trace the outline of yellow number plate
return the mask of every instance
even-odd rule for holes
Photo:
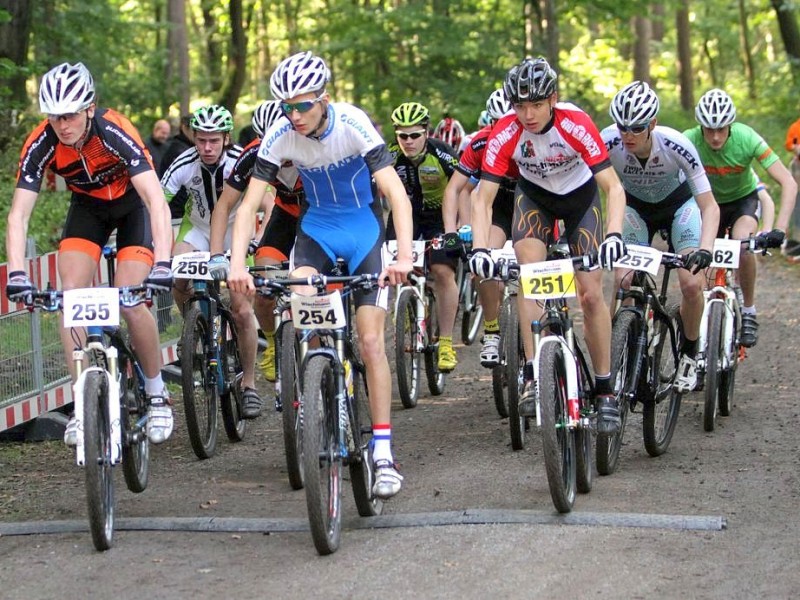
[[[520,284],[525,298],[539,300],[576,297],[574,270],[571,259],[564,259],[535,263],[523,264],[520,268]]]

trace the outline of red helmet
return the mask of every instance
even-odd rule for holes
[[[445,142],[457,150],[458,149],[465,134],[465,130],[458,120],[447,116],[438,123],[432,136]]]

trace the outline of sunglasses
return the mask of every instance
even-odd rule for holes
[[[324,99],[321,96],[312,100],[303,101],[295,103],[280,102],[280,107],[284,114],[289,115],[294,111],[302,114],[311,110],[315,104],[320,102]]]
[[[416,140],[425,135],[425,131],[417,131],[408,133],[404,132],[398,132],[396,135],[399,139],[404,140],[413,139],[411,140]]]
[[[642,133],[649,128],[650,122],[648,121],[647,123],[630,126],[625,126],[618,123],[616,125],[620,133],[631,133],[637,135]]]

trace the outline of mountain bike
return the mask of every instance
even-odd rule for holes
[[[596,422],[593,379],[582,350],[576,342],[567,302],[568,298],[576,296],[574,269],[592,270],[596,268],[596,255],[586,255],[571,257],[562,244],[555,244],[548,251],[548,261],[519,265],[503,261],[497,268],[505,280],[516,271],[524,298],[540,301],[543,312],[541,317],[531,323],[535,353],[533,364],[533,379],[536,383],[536,423],[541,430],[544,459],[551,499],[559,512],[571,512],[577,493],[590,493],[593,481],[592,448],[592,435]]]
[[[408,275],[408,283],[397,287],[394,315],[395,319],[395,363],[398,385],[398,393],[404,408],[414,408],[417,404],[420,388],[422,362],[424,362],[428,389],[432,395],[437,396],[443,394],[446,376],[438,369],[439,329],[437,301],[428,278],[429,271],[426,258],[429,250],[441,248],[441,236],[427,242],[418,240],[413,242],[413,260],[414,270]],[[394,256],[397,247],[391,242],[386,242],[385,251]]]
[[[153,291],[145,285],[118,288],[91,288],[62,291],[52,290],[34,291],[25,298],[25,305],[31,310],[39,309],[47,312],[64,311],[64,327],[86,327],[86,343],[80,344],[77,334],[73,333],[76,346],[73,355],[77,379],[73,385],[74,410],[78,423],[77,434],[76,463],[84,469],[89,524],[94,546],[99,552],[109,549],[113,543],[115,512],[115,493],[112,468],[121,463],[126,484],[130,492],[139,493],[146,489],[149,477],[149,443],[146,433],[148,403],[144,387],[144,374],[127,336],[119,327],[119,307],[133,307],[143,303],[152,306]],[[113,269],[109,275],[113,282]]]
[[[458,232],[462,242],[462,259],[458,263],[456,271],[456,279],[459,292],[459,309],[461,316],[461,333],[462,343],[466,346],[471,345],[475,340],[480,330],[483,318],[483,308],[480,302],[476,285],[467,265],[468,256],[472,246],[472,233],[471,226],[466,225],[459,228]]]
[[[678,331],[678,304],[666,304],[670,273],[673,269],[684,268],[684,257],[678,254],[660,251],[654,248],[627,244],[628,253],[616,262],[614,266],[631,270],[617,292],[612,329],[611,353],[612,359],[612,384],[620,412],[621,426],[616,435],[598,436],[596,444],[596,462],[599,475],[608,475],[616,470],[629,411],[633,411],[638,403],[642,405],[644,446],[651,457],[665,453],[671,441],[678,418],[682,394],[673,387],[679,358]],[[665,268],[660,287],[654,281],[662,264]]]
[[[703,426],[705,431],[714,431],[718,411],[723,416],[729,416],[734,394],[736,370],[739,362],[745,358],[746,352],[739,339],[742,327],[742,292],[736,275],[741,251],[767,253],[768,248],[778,247],[763,236],[752,236],[745,240],[722,238],[715,240],[712,256],[711,271],[713,286],[704,293],[706,302],[701,322],[698,344],[697,363],[699,388],[704,390]]]
[[[300,340],[301,366],[299,379],[301,383],[302,455],[307,507],[312,538],[318,552],[323,555],[335,552],[339,548],[341,531],[343,467],[349,467],[351,483],[358,513],[363,517],[381,514],[383,502],[371,493],[374,479],[371,442],[372,428],[365,368],[359,356],[350,323],[350,296],[354,290],[373,290],[377,285],[377,273],[355,276],[331,276],[315,275],[311,277],[279,280],[254,277],[255,287],[289,295],[293,286],[313,286],[317,295],[309,296],[292,295],[290,299],[294,328],[307,334]],[[342,289],[327,293],[329,284],[342,284]]]
[[[198,458],[205,459],[215,455],[217,441],[218,413],[222,413],[224,429],[230,441],[237,442],[243,440],[246,430],[246,422],[242,416],[242,364],[238,346],[238,334],[232,312],[220,292],[220,282],[213,280],[207,269],[210,252],[192,252],[174,256],[172,265],[173,277],[192,280],[193,295],[185,303],[181,342],[180,361],[184,407],[187,430],[192,448]]]

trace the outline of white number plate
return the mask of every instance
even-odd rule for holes
[[[425,240],[412,240],[412,262],[414,267],[424,267]],[[397,240],[387,240],[383,245],[385,263],[389,265],[396,263],[397,251]]]
[[[719,238],[721,239],[715,239],[712,255],[711,267],[715,267],[735,269],[738,268],[741,250],[741,243],[739,240]]]
[[[623,268],[644,271],[652,275],[657,275],[659,270],[663,253],[657,249],[645,246],[626,244],[627,254],[616,261],[613,266],[616,268]]]
[[[501,249],[491,249],[490,254],[493,260],[496,261],[499,259],[503,259],[507,261],[507,262],[516,263],[516,255],[511,240],[508,240]]]
[[[525,298],[540,300],[576,297],[574,270],[571,259],[556,260],[524,264],[520,266],[520,284]]]
[[[290,298],[293,322],[296,329],[334,329],[344,327],[346,323],[342,299],[340,291],[337,290],[330,294],[322,296],[305,296],[294,294]]]
[[[98,287],[69,290],[63,293],[64,327],[93,326],[119,326],[119,288]]]
[[[173,277],[177,279],[208,280],[213,279],[208,272],[208,262],[210,258],[210,252],[197,251],[174,256],[172,262],[172,267]]]

